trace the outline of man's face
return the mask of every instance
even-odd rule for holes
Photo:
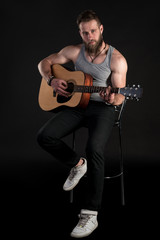
[[[103,41],[103,35],[102,37],[103,29],[103,25],[98,25],[96,20],[92,20],[88,22],[81,22],[79,26],[79,31],[86,48],[87,51],[91,54],[91,53],[96,54],[101,46]]]

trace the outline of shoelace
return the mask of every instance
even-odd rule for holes
[[[86,214],[84,215],[79,216],[80,218],[78,225],[78,227],[79,227],[83,228],[88,222],[88,221],[91,217],[91,215]]]
[[[77,172],[77,169],[75,167],[71,169],[69,177],[69,180],[72,180]]]

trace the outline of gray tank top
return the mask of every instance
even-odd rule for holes
[[[110,44],[105,60],[100,64],[95,64],[91,62],[88,61],[85,56],[85,48],[84,44],[83,44],[78,57],[75,63],[75,70],[78,71],[82,71],[85,73],[90,74],[93,78],[93,86],[103,86],[103,87],[107,86],[107,80],[111,72],[110,65],[110,63],[112,55],[114,49]],[[103,102],[104,101],[99,95],[99,93],[92,93],[90,99],[90,100],[99,101]]]

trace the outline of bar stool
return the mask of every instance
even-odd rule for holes
[[[117,114],[116,120],[114,126],[118,128],[119,142],[120,155],[119,166],[119,173],[118,173],[114,175],[109,176],[105,176],[104,179],[120,178],[121,194],[121,203],[123,207],[125,204],[124,186],[124,175],[123,160],[123,156],[122,139],[122,114],[124,110],[125,104],[126,106],[126,98],[120,106],[115,106],[116,116]],[[73,133],[72,143],[72,147],[74,151],[76,146],[75,135],[75,130]],[[70,192],[70,203],[73,203],[73,188]]]

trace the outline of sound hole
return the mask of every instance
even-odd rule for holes
[[[71,94],[69,97],[65,97],[60,95],[57,96],[57,102],[60,103],[65,103],[69,101],[72,97],[72,94],[74,90],[74,84],[72,82],[68,82],[68,88],[65,90]]]

